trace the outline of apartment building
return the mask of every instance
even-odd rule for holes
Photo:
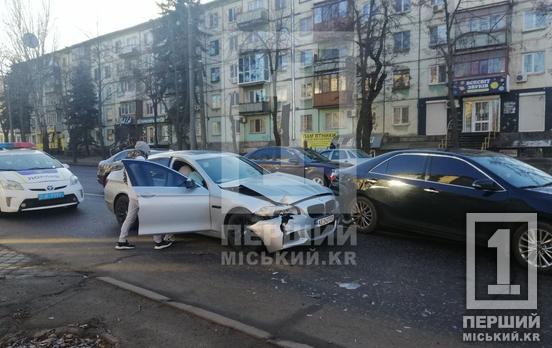
[[[340,145],[353,146],[358,110],[358,95],[355,70],[356,48],[351,20],[353,8],[361,13],[370,13],[369,1],[326,0],[219,0],[205,4],[204,23],[207,34],[205,60],[209,85],[206,93],[209,143],[229,148],[234,136],[243,151],[270,143],[273,139],[270,118],[272,87],[266,42],[273,44],[268,49],[274,51],[274,25],[280,21],[292,30],[290,37],[278,47],[280,67],[277,75],[278,119],[286,119],[289,106],[289,127],[279,120],[279,128],[289,128],[291,145],[302,146],[301,135],[308,132],[335,132]],[[454,94],[457,99],[461,132],[461,145],[465,147],[522,150],[534,148],[540,151],[550,146],[552,121],[552,62],[551,31],[548,15],[538,12],[533,1],[504,1],[482,0],[465,2],[459,8],[454,33]],[[382,149],[444,145],[449,124],[445,60],[439,48],[446,39],[444,28],[444,8],[442,0],[432,0],[422,4],[409,0],[395,0],[393,4],[393,15],[397,22],[389,39],[387,52],[388,78],[374,108],[374,138],[383,138]]]
[[[369,0],[216,0],[204,4],[202,23],[205,77],[204,96],[208,146],[243,152],[274,142],[271,114],[274,94],[278,97],[277,129],[289,134],[290,145],[302,146],[304,134],[331,133],[340,146],[353,146],[358,118],[359,91],[355,59],[358,55],[352,19],[354,10],[364,16],[379,9],[370,9]],[[453,87],[461,132],[460,143],[464,147],[497,149],[514,154],[527,153],[548,153],[552,147],[552,32],[549,15],[538,11],[532,0],[479,0],[463,2],[456,13]],[[408,147],[445,145],[450,122],[446,66],[440,47],[445,43],[443,0],[414,1],[410,0],[391,1],[394,24],[385,49],[387,78],[373,108],[373,147],[382,151]],[[43,112],[32,120],[32,141],[40,145],[42,131],[48,131],[51,146],[65,148],[68,139],[61,99],[72,67],[83,61],[88,63],[97,86],[102,92],[102,124],[99,130],[108,144],[138,138],[154,143],[153,108],[134,72],[136,67],[151,64],[154,20],[112,33],[57,51],[46,57],[51,71],[42,82]],[[175,143],[165,109],[160,107],[158,124],[159,144]],[[290,28],[278,37],[278,27]]]
[[[67,147],[69,136],[65,122],[66,118],[66,100],[70,85],[71,73],[78,64],[86,64],[90,69],[101,108],[101,124],[92,135],[99,145],[101,135],[108,146],[118,142],[127,142],[131,140],[142,139],[154,145],[154,115],[153,104],[146,95],[143,84],[137,77],[136,69],[142,69],[152,62],[153,27],[155,22],[151,21],[139,25],[92,39],[54,52],[44,57],[41,66],[41,108],[33,113],[31,120],[31,140],[40,148],[42,144],[42,135],[45,129],[48,133],[49,147],[53,150],[63,150]],[[163,105],[159,105],[157,125],[158,129],[158,145],[168,145],[171,141],[170,128],[167,122],[167,113]]]

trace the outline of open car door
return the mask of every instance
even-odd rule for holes
[[[194,232],[211,230],[211,222],[209,204],[209,190],[198,186],[181,174],[169,168],[153,162],[136,160],[123,160],[123,164],[128,175],[130,181],[139,201],[139,235]]]

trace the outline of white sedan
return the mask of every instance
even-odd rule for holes
[[[0,213],[13,213],[24,211],[38,210],[63,207],[77,207],[84,199],[83,189],[77,177],[70,172],[65,166],[55,159],[40,151],[25,149],[12,149],[8,150],[0,150]]]
[[[112,172],[108,177],[104,193],[108,208],[114,212],[120,224],[126,215],[129,188],[135,190],[139,201],[139,235],[146,235],[168,233],[199,233],[221,238],[233,247],[256,248],[262,245],[271,252],[322,240],[336,232],[338,205],[332,191],[302,177],[281,173],[269,173],[247,159],[236,154],[201,151],[181,151],[156,154],[145,161],[123,160],[132,188],[124,184],[122,171]],[[191,168],[193,181],[177,171],[183,166]]]

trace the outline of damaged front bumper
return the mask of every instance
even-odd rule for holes
[[[268,252],[274,252],[289,248],[313,243],[316,245],[334,234],[337,228],[338,220],[337,208],[335,211],[324,216],[311,217],[306,214],[287,215],[261,220],[246,227],[262,240]]]

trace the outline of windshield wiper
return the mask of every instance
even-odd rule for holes
[[[57,169],[54,167],[31,167],[33,168],[21,169],[24,170],[36,170],[51,169]]]

